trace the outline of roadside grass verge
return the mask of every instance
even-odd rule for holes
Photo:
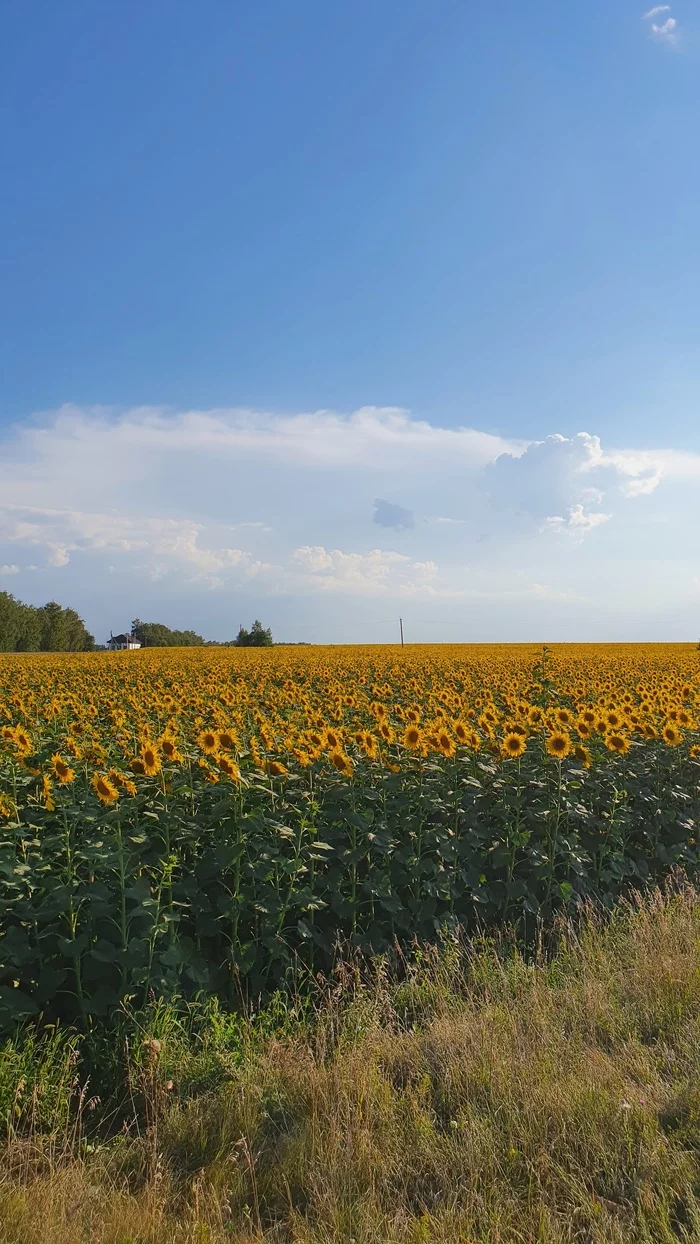
[[[527,1242],[609,1244],[700,1240],[700,891],[680,881],[603,917],[591,911],[576,925],[562,925],[554,953],[527,958],[505,940],[451,941],[439,950],[421,949],[396,973],[380,962],[369,973],[345,962],[308,1002],[276,1000],[261,1016],[229,1017],[212,1005],[178,1011],[164,1005],[125,1019],[115,1036],[92,1037],[91,1064],[103,1071],[85,1083],[85,1039],[74,1033],[26,1029],[0,1051],[0,1108],[6,1129],[0,1160],[0,1244],[240,1244],[255,1241],[295,1244],[513,1244]]]

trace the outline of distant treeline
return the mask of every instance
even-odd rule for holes
[[[174,630],[161,623],[146,623],[136,618],[132,623],[131,635],[145,647],[202,646],[230,646],[249,647],[272,646],[273,642],[271,630],[263,627],[262,623],[256,619],[249,631],[241,626],[235,640],[227,641],[206,641],[202,636],[191,630]]]
[[[155,622],[143,622],[139,619],[135,619],[132,623],[131,635],[145,647],[160,647],[203,646],[206,642],[203,637],[192,630],[174,630],[164,624]]]
[[[91,651],[104,648],[103,644],[96,645],[93,637],[76,611],[52,601],[42,606],[34,606],[23,603],[7,592],[0,591],[0,652],[35,652],[39,651],[66,652]],[[174,647],[207,646],[216,641],[208,641],[192,630],[175,630],[161,623],[150,623],[135,619],[132,624],[132,635],[145,647]],[[218,646],[256,647],[273,645],[272,632],[257,619],[249,630],[241,627],[236,638]]]
[[[65,608],[53,601],[37,607],[20,602],[9,593],[0,590],[0,652],[14,652],[61,651],[73,652],[93,650],[95,645],[93,637],[76,611],[70,608]]]

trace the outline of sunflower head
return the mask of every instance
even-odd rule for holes
[[[206,755],[214,755],[218,751],[219,741],[216,733],[212,730],[202,730],[197,738],[197,744],[201,751]]]
[[[501,749],[504,756],[510,758],[518,758],[523,755],[526,750],[526,741],[522,734],[518,732],[512,731],[507,734],[503,740]]]
[[[590,768],[592,763],[590,751],[581,744],[576,744],[573,749],[573,753],[578,762],[586,769]]]
[[[571,750],[571,740],[568,734],[562,731],[555,731],[547,737],[546,748],[547,754],[557,759],[563,759],[567,757]]]
[[[338,750],[331,753],[330,758],[331,762],[336,770],[343,775],[348,777],[352,775],[352,764],[349,758],[342,751]]]
[[[416,724],[408,726],[404,733],[403,740],[404,746],[411,750],[418,750],[422,745],[422,735]]]
[[[237,751],[240,747],[240,742],[235,731],[229,728],[218,733],[218,739],[219,747],[224,751]]]
[[[439,751],[446,757],[452,757],[456,751],[454,742],[445,729],[439,729],[437,732],[437,746]]]
[[[626,755],[630,749],[630,743],[628,738],[622,733],[615,731],[610,731],[605,738],[605,744],[607,749],[620,755]]]
[[[154,744],[145,744],[141,750],[141,757],[144,767],[144,771],[147,776],[152,776],[158,773],[160,769],[160,759],[158,751]]]
[[[119,791],[112,783],[107,776],[96,773],[93,777],[91,785],[101,803],[108,806],[115,802],[119,797]]]
[[[175,740],[171,734],[167,732],[163,734],[159,740],[158,746],[164,758],[171,763],[176,763],[181,761],[182,757],[179,751]]]
[[[44,800],[44,804],[47,811],[55,811],[55,802],[53,796],[53,789],[50,777],[46,775],[42,776],[42,795]]]
[[[229,759],[223,754],[218,761],[220,770],[230,779],[236,782],[240,782],[241,778],[240,770],[237,764]]]
[[[55,778],[62,784],[71,784],[75,779],[75,773],[63,759],[59,754],[54,754],[51,759],[51,765]]]

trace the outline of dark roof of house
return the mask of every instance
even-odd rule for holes
[[[124,634],[112,635],[109,642],[126,643],[132,641],[133,636]]]

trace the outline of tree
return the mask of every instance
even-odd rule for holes
[[[57,602],[53,601],[37,610],[40,629],[40,650],[45,651],[90,651],[94,644],[94,638],[87,630],[84,623],[75,610],[61,607]]]
[[[66,651],[67,623],[62,607],[56,601],[51,601],[39,609],[40,633],[40,647],[42,651]]]
[[[265,647],[273,645],[272,633],[270,628],[264,628],[260,620],[256,619],[249,631],[241,626],[233,646],[246,647]]]
[[[75,610],[63,607],[52,601],[41,607],[37,607],[22,603],[6,592],[0,592],[0,651],[10,652],[59,651],[81,651],[92,650],[95,642]]]
[[[18,603],[20,616],[19,621],[19,629],[14,651],[25,652],[39,652],[41,639],[41,628],[38,610],[32,606]]]
[[[132,634],[144,647],[203,646],[205,641],[202,636],[191,630],[180,631],[171,629],[162,623],[146,623],[137,618],[132,623]]]
[[[20,629],[20,621],[22,605],[10,593],[2,591],[0,595],[0,651],[5,652],[15,651]]]

